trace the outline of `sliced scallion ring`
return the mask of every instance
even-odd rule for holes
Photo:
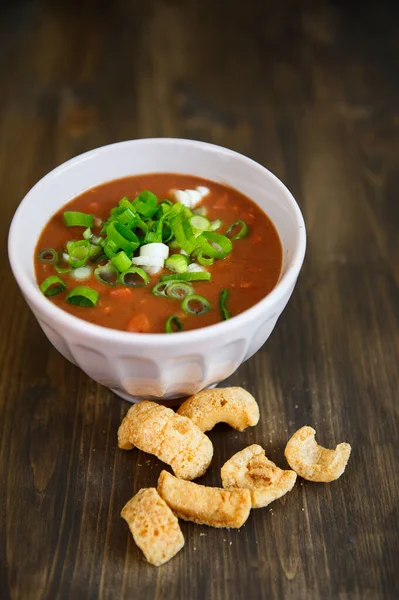
[[[151,291],[152,295],[163,297],[167,297],[166,290],[168,286],[168,282],[160,282],[154,286]]]
[[[124,251],[120,251],[117,255],[111,258],[111,262],[116,268],[119,272],[125,272],[132,265],[132,261],[130,259]]]
[[[150,278],[144,270],[139,267],[131,267],[119,274],[118,282],[126,286],[131,287],[142,287],[148,284],[150,280]]]
[[[202,251],[200,251],[197,256],[198,263],[201,265],[206,266],[210,266],[214,263],[214,259],[213,257],[209,257]]]
[[[193,212],[194,215],[198,215],[202,217],[205,217],[207,213],[207,208],[204,206],[199,206],[199,207],[194,209]]]
[[[171,315],[167,320],[165,326],[165,332],[168,333],[175,333],[183,330],[183,324],[177,315]]]
[[[223,223],[222,220],[218,219],[213,221],[210,223],[209,231],[214,231],[218,229],[222,226]]]
[[[187,256],[180,254],[174,254],[165,260],[165,268],[175,273],[185,273],[188,269],[189,260]]]
[[[225,288],[223,288],[220,294],[219,303],[219,307],[221,315],[222,320],[227,320],[231,318],[231,314],[227,308],[226,304],[229,296],[229,290]]]
[[[73,268],[78,268],[82,266],[86,263],[90,256],[91,248],[91,243],[87,240],[80,240],[75,242],[69,243],[69,241],[67,245],[69,254],[69,261]]]
[[[191,226],[188,220],[183,218],[179,215],[173,219],[172,224],[171,222],[173,232],[175,236],[177,244],[188,254],[191,254],[198,244]]]
[[[127,196],[124,196],[119,202],[118,204],[120,208],[127,208],[132,209],[132,204]]]
[[[57,263],[58,261],[58,254],[56,250],[52,248],[46,248],[39,252],[39,253],[38,257],[40,262],[44,263],[53,264]]]
[[[146,191],[141,192],[133,202],[133,208],[140,214],[146,217],[150,218],[154,215],[158,208],[158,200],[156,196],[148,190],[144,190]]]
[[[131,228],[137,236],[141,244],[142,244],[148,232],[148,224],[142,220],[136,218],[132,223],[130,226]],[[138,235],[138,231],[142,232],[142,235]]]
[[[83,237],[84,239],[89,241],[93,245],[100,245],[105,242],[104,238],[97,236],[92,233],[91,228],[87,228],[83,233]]]
[[[71,304],[79,306],[89,307],[93,307],[97,304],[99,297],[99,293],[95,290],[87,286],[78,286],[70,291],[66,297],[66,301]]]
[[[46,278],[40,285],[40,289],[45,296],[50,297],[54,296],[59,293],[65,290],[67,286],[58,276],[53,275]]]
[[[210,226],[210,221],[206,218],[203,216],[197,215],[193,215],[189,220],[191,226],[194,231],[194,232],[199,231],[199,232],[208,230]]]
[[[127,251],[133,251],[138,247],[140,243],[138,237],[127,227],[121,223],[117,221],[112,221],[107,227],[106,231],[107,235],[107,243],[111,241],[120,249]]]
[[[117,271],[111,262],[108,262],[107,264],[99,266],[95,269],[94,274],[95,277],[99,282],[112,287],[116,285],[118,281],[118,275]]]
[[[63,213],[64,221],[67,227],[76,226],[82,226],[88,228],[93,227],[94,219],[92,215],[81,212],[75,211],[66,211]]]
[[[242,220],[237,220],[229,226],[225,233],[226,236],[233,240],[237,240],[242,238],[247,235],[249,230],[248,226],[246,222]],[[234,231],[238,229],[239,227],[238,231]]]
[[[64,263],[60,263],[62,264],[55,265],[55,267],[54,267],[57,273],[62,274],[70,273],[72,271],[72,267],[70,265],[66,266],[63,266]]]
[[[193,287],[188,283],[183,281],[179,281],[173,282],[174,281],[167,283],[166,291],[166,295],[171,298],[176,299],[182,299],[194,293]]]
[[[219,259],[224,258],[231,252],[232,248],[232,244],[231,240],[225,235],[214,232],[208,231],[204,231],[197,239],[198,243],[200,246],[200,248],[207,256]]]
[[[207,313],[212,307],[210,303],[207,299],[202,296],[195,294],[191,294],[184,299],[181,305],[182,309],[188,314],[198,316]]]
[[[211,280],[211,273],[204,271],[206,272],[189,272],[177,274],[165,274],[161,275],[160,280],[161,282],[176,281],[207,281]]]
[[[97,245],[91,242],[90,257],[90,258],[92,262],[96,260],[97,257],[103,253],[103,249],[102,246]]]
[[[104,254],[105,254],[107,258],[111,259],[116,256],[117,250],[114,249],[115,245],[110,241],[109,243],[108,241],[104,244],[103,248]]]

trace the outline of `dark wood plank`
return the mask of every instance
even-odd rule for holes
[[[161,598],[222,599],[392,599],[399,596],[397,573],[399,567],[397,450],[398,428],[397,378],[399,354],[399,212],[396,197],[399,168],[399,112],[397,9],[396,3],[368,3],[316,1],[249,2],[155,0],[77,3],[21,0],[0,5],[0,187],[1,191],[0,338],[0,597],[5,600]],[[264,444],[270,457],[283,467],[283,450],[288,437],[302,424],[314,424],[321,442],[329,446],[347,440],[353,445],[353,455],[343,479],[329,485],[300,482],[289,496],[254,514],[240,531],[223,531],[182,523],[187,546],[175,559],[158,570],[145,563],[118,514],[129,497],[141,487],[154,485],[162,466],[156,459],[139,452],[120,452],[116,446],[116,430],[129,406],[65,361],[48,343],[23,301],[6,262],[6,237],[12,214],[29,187],[48,170],[70,157],[95,146],[132,137],[171,135],[207,140],[234,148],[265,164],[289,185],[303,209],[309,232],[308,254],[296,291],[269,342],[225,383],[247,387],[258,399],[263,413],[258,427],[239,434],[222,425],[209,434],[217,452],[203,483],[219,485],[219,466],[236,451],[253,442]]]

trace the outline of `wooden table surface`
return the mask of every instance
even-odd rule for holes
[[[0,600],[91,599],[314,599],[364,600],[399,597],[398,492],[399,233],[399,112],[397,4],[364,3],[360,12],[355,2],[175,0],[64,2],[15,0],[0,4],[0,189],[1,195],[0,402]],[[354,449],[345,475],[330,485],[299,481],[292,493],[263,510],[255,510],[242,530],[217,530],[182,522],[187,545],[170,563],[158,569],[146,563],[119,515],[122,506],[140,487],[153,486],[163,465],[152,456],[117,450],[116,430],[129,405],[92,381],[55,351],[46,339],[17,289],[6,260],[6,238],[12,214],[29,188],[46,172],[70,157],[97,146],[124,139],[154,136],[178,136],[210,141],[241,151],[270,168],[290,187],[301,207],[308,227],[308,251],[298,285],[271,338],[259,352],[226,381],[226,385],[242,385],[255,395],[261,406],[260,425],[240,434],[222,425],[210,433],[216,456],[203,482],[218,486],[220,465],[236,451],[250,443],[264,444],[270,457],[283,467],[283,450],[288,437],[303,424],[313,425],[325,446],[348,440]]]

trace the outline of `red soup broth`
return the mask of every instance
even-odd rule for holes
[[[67,286],[66,290],[48,299],[60,308],[77,317],[98,325],[119,330],[149,333],[164,333],[166,320],[172,315],[177,315],[182,322],[184,331],[196,329],[217,323],[222,320],[219,305],[220,292],[225,288],[229,291],[227,307],[232,317],[241,313],[263,299],[277,284],[281,270],[282,260],[282,247],[277,231],[268,216],[252,201],[236,190],[224,185],[196,177],[177,174],[146,174],[111,181],[88,190],[69,202],[50,219],[39,238],[35,254],[35,268],[38,285],[51,275],[58,275]],[[202,206],[206,208],[206,218],[211,221],[219,219],[224,223],[216,232],[223,233],[234,221],[243,220],[248,224],[249,231],[245,237],[233,241],[233,248],[226,258],[214,261],[213,265],[205,267],[212,275],[211,281],[192,281],[194,293],[203,296],[211,303],[212,307],[207,313],[200,315],[186,314],[181,307],[181,301],[153,295],[151,291],[160,280],[160,275],[171,272],[165,269],[150,278],[150,283],[143,287],[127,287],[120,284],[112,287],[99,282],[93,275],[85,282],[77,282],[70,273],[60,274],[55,271],[53,264],[43,263],[38,258],[40,251],[46,248],[54,248],[61,254],[68,241],[81,239],[85,227],[66,227],[63,216],[64,211],[78,211],[90,214],[105,221],[120,199],[127,196],[132,202],[141,191],[149,190],[155,194],[160,201],[166,198],[173,199],[172,190],[194,189],[198,186],[205,186],[211,191],[194,210]],[[100,295],[96,307],[77,306],[66,302],[67,292],[80,285],[88,286],[98,291]],[[101,229],[93,229],[97,235]]]

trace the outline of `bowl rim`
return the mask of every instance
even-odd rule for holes
[[[306,249],[306,229],[301,211],[293,195],[277,176],[261,164],[241,153],[211,143],[181,138],[162,137],[164,138],[141,138],[123,141],[101,146],[76,156],[56,167],[41,178],[26,194],[15,212],[10,226],[8,240],[8,252],[10,265],[15,278],[21,290],[38,311],[61,323],[68,329],[98,340],[150,346],[163,346],[181,342],[190,343],[220,335],[246,325],[260,314],[271,311],[287,294],[294,285],[301,269]],[[298,231],[298,241],[294,250],[290,266],[270,293],[251,307],[229,320],[192,330],[179,332],[173,336],[163,333],[137,333],[117,330],[92,323],[68,313],[48,300],[34,283],[24,277],[15,262],[16,253],[14,249],[18,243],[18,229],[20,225],[20,215],[36,189],[42,185],[45,180],[54,179],[65,170],[94,156],[106,153],[115,147],[138,145],[151,145],[149,144],[194,146],[208,151],[221,153],[228,157],[234,157],[249,164],[269,177],[276,187],[280,189],[295,218]]]

